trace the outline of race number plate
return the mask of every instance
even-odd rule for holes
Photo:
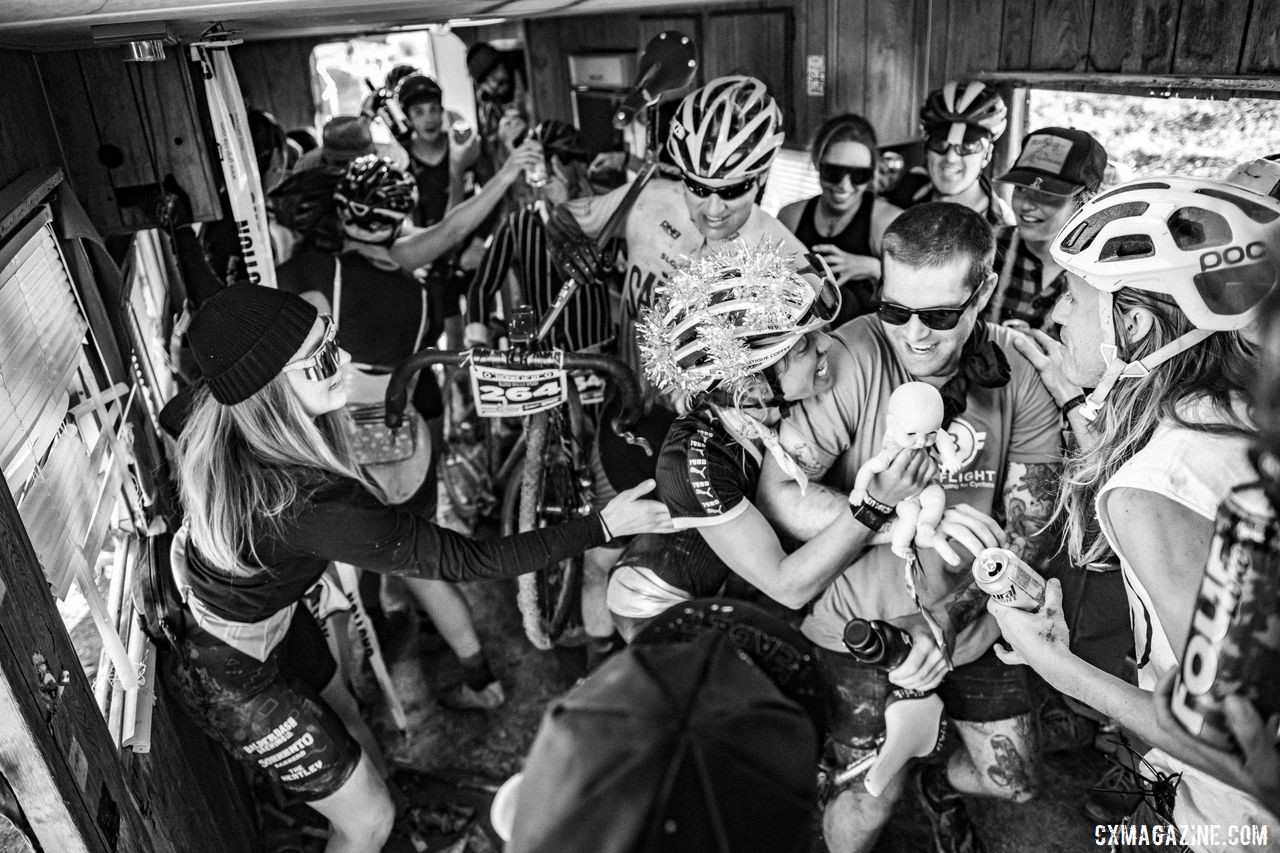
[[[596,373],[575,373],[573,377],[581,405],[587,406],[603,404],[607,382],[604,376]]]
[[[567,387],[566,372],[555,368],[531,371],[473,365],[471,369],[471,382],[477,414],[483,417],[510,417],[527,415],[555,408],[567,399]]]

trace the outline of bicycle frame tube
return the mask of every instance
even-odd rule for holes
[[[651,457],[652,449],[648,441],[629,432],[643,413],[641,396],[634,376],[622,362],[610,356],[581,353],[566,353],[560,350],[533,352],[518,350],[499,351],[484,349],[449,351],[426,348],[409,357],[392,372],[386,395],[385,421],[389,428],[396,429],[401,425],[407,401],[408,385],[411,378],[424,368],[436,364],[457,365],[467,363],[485,366],[535,370],[553,368],[571,371],[593,371],[607,374],[613,379],[621,399],[620,413],[610,424],[615,433],[629,443],[640,447]]]

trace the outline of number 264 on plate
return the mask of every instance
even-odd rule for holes
[[[523,416],[555,408],[567,398],[566,372],[557,368],[531,371],[473,365],[471,371],[473,395],[478,415],[485,417],[504,417]]]

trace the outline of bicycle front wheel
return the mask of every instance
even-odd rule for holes
[[[588,500],[582,491],[572,449],[572,437],[565,434],[564,421],[559,410],[530,416],[525,429],[526,448],[519,484],[517,527],[522,532],[565,521],[579,516]],[[534,646],[542,650],[550,650],[577,618],[583,569],[583,555],[576,555],[537,572],[519,576],[518,602],[526,635]],[[509,518],[509,509],[503,514]]]

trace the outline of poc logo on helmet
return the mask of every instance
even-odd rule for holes
[[[1233,265],[1241,263],[1247,260],[1258,260],[1266,256],[1266,247],[1262,242],[1254,241],[1243,247],[1237,246],[1229,246],[1220,251],[1215,250],[1200,254],[1200,264],[1202,273],[1226,265]]]

